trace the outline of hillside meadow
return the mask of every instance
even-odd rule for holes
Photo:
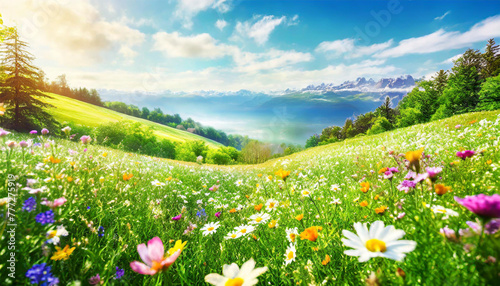
[[[2,285],[81,285],[209,285],[252,285],[258,281],[259,285],[489,285],[499,282],[500,226],[500,167],[500,111],[465,114],[434,122],[391,131],[376,135],[359,137],[311,149],[258,165],[217,166],[188,163],[137,155],[93,145],[91,138],[82,138],[79,144],[38,132],[34,134],[0,132],[3,141],[0,175],[4,183],[0,192],[2,220],[2,241],[0,267]],[[9,277],[11,249],[15,245],[15,278]]]

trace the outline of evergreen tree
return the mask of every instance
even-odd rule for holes
[[[496,110],[500,109],[500,75],[488,78],[482,85],[479,94],[479,102],[476,108],[476,110],[480,111],[485,110]]]
[[[384,117],[388,120],[393,124],[395,123],[395,111],[392,107],[392,101],[390,97],[388,96],[386,96],[384,102],[381,106],[376,109],[375,114],[375,115]]]
[[[482,54],[485,63],[484,72],[483,72],[485,77],[491,77],[500,74],[500,46],[496,44],[494,39],[490,39],[487,44],[485,50],[486,51]]]
[[[42,108],[50,106],[39,99],[48,96],[42,93],[38,88],[39,69],[32,65],[34,58],[27,50],[28,46],[26,42],[20,40],[16,29],[12,29],[6,36],[2,44],[3,66],[5,73],[5,78],[0,87],[0,102],[3,102],[7,108],[5,122],[5,126],[20,131],[24,131],[36,128],[42,126],[51,126],[56,123],[51,116]]]

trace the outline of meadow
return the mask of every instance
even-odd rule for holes
[[[208,285],[206,281],[216,285],[255,285],[282,285],[493,285],[499,281],[500,235],[500,197],[500,111],[465,114],[438,121],[395,130],[372,136],[363,136],[315,148],[257,165],[217,166],[188,163],[137,155],[93,145],[91,138],[84,137],[79,144],[38,132],[34,134],[0,132],[3,141],[0,174],[4,183],[0,192],[2,219],[2,241],[0,269],[2,285],[89,285]],[[8,223],[15,223],[15,278],[9,277],[10,237]],[[466,202],[459,199],[480,194],[487,196],[469,197]],[[17,193],[15,201],[7,199]]]

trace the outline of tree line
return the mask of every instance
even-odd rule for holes
[[[331,126],[322,130],[321,134],[315,134],[306,140],[306,148],[327,144],[358,136],[376,134],[396,128],[400,128],[441,119],[468,112],[494,110],[500,109],[500,47],[496,44],[494,39],[490,39],[486,45],[484,53],[478,50],[468,49],[454,62],[454,66],[448,71],[440,70],[431,79],[417,81],[415,88],[410,92],[393,108],[391,98],[387,96],[383,104],[374,111],[358,115],[354,119],[348,118],[342,127],[338,126]]]

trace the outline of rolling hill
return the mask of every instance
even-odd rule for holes
[[[48,112],[54,116],[56,120],[62,123],[67,122],[72,122],[91,127],[96,127],[103,123],[122,121],[129,121],[138,122],[144,125],[148,126],[154,130],[154,134],[161,138],[164,138],[176,142],[182,142],[194,140],[201,140],[205,142],[212,148],[217,148],[224,145],[206,138],[187,132],[139,118],[120,113],[101,107],[52,93],[46,93],[53,98],[42,99],[55,107],[49,107]]]

